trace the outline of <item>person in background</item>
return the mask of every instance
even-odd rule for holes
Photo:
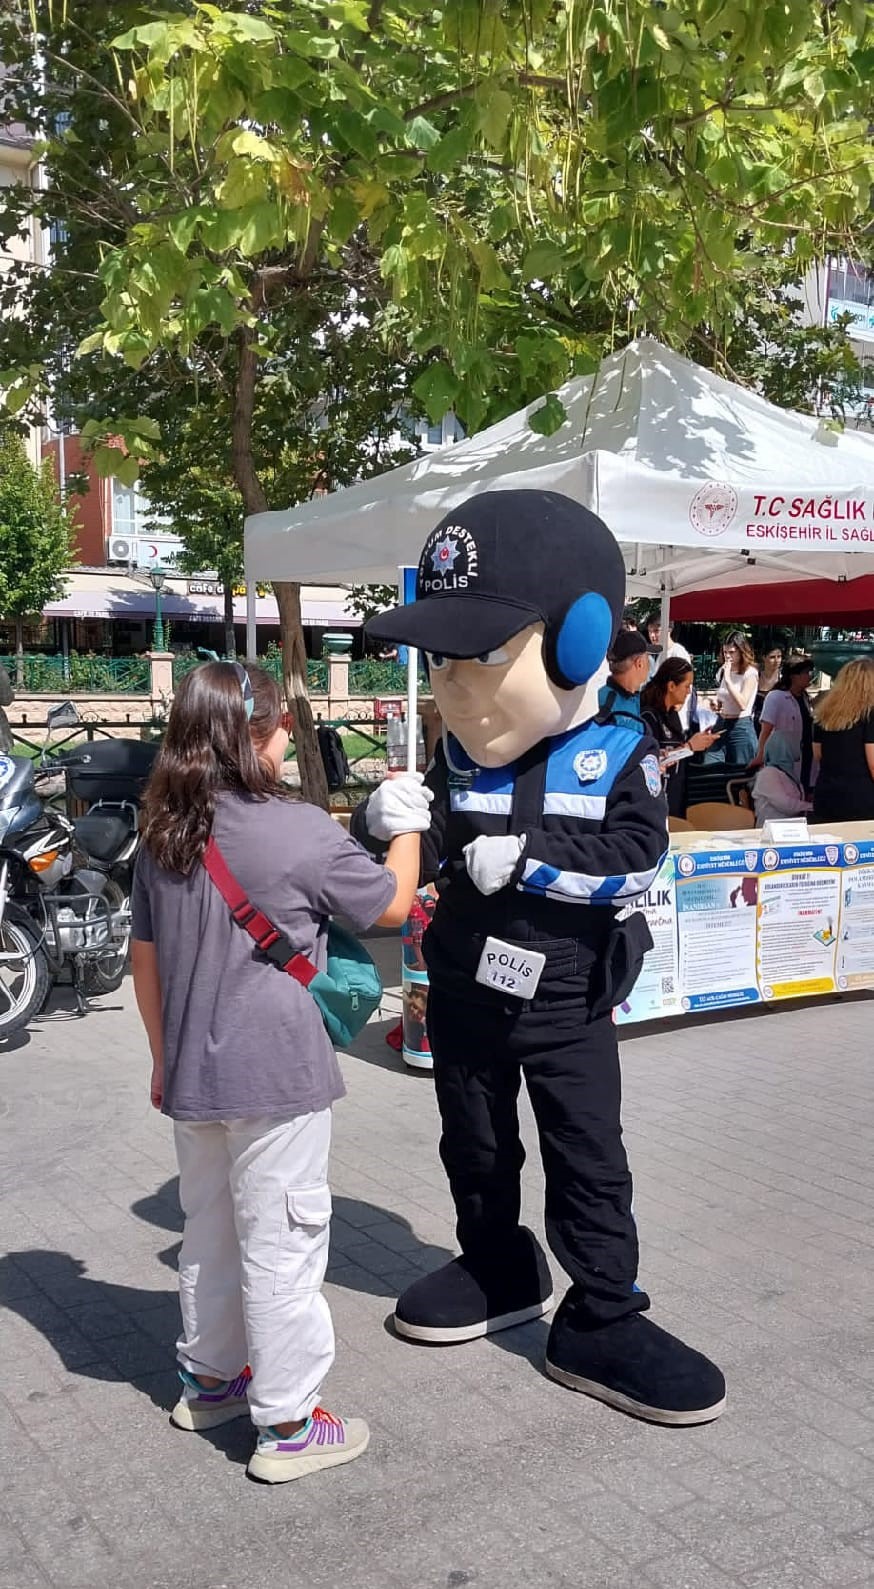
[[[811,659],[805,656],[794,656],[785,661],[778,685],[769,692],[764,702],[758,743],[749,765],[750,771],[763,766],[768,741],[775,731],[781,732],[790,744],[793,754],[793,775],[801,784],[805,792],[809,794],[813,772],[813,747],[812,716],[807,694],[813,670]]]
[[[646,622],[644,628],[650,650],[650,678],[654,676],[661,662],[674,657],[681,658],[691,665],[691,656],[684,646],[673,639],[673,624],[669,622],[667,643],[662,650],[662,626],[660,614],[653,614]]]
[[[637,629],[632,631],[620,630],[608,655],[610,670],[606,683],[599,691],[599,706],[602,716],[609,716],[622,726],[631,726],[643,733],[640,693],[649,678],[649,655],[647,642]]]
[[[784,653],[781,646],[773,646],[763,654],[759,671],[759,682],[753,710],[753,720],[757,737],[760,731],[762,706],[766,697],[771,690],[777,687],[782,669]]]
[[[795,775],[795,758],[792,745],[783,733],[777,731],[770,736],[766,745],[763,766],[754,779],[752,791],[757,827],[762,827],[766,821],[787,819],[806,815],[812,808],[799,779]]]
[[[4,708],[14,703],[15,697],[10,678],[6,669],[0,664],[0,754],[10,755],[13,750],[13,739],[11,729]]]
[[[684,728],[680,714],[692,691],[694,675],[691,663],[679,656],[664,661],[642,694],[642,716],[644,725],[658,742],[669,815],[680,817],[685,815],[688,754],[672,761],[672,753],[681,750],[691,754],[709,750],[718,740],[718,734],[693,728],[691,734]]]
[[[830,691],[817,700],[813,730],[813,754],[820,767],[813,796],[814,821],[822,823],[874,820],[874,658],[867,656],[848,662],[838,673]]]
[[[322,1288],[328,1252],[331,1206],[328,1172],[332,1104],[345,1092],[339,1067],[315,1000],[301,984],[255,947],[203,865],[210,839],[253,902],[297,950],[324,970],[329,917],[340,910],[355,927],[402,925],[418,884],[420,833],[429,828],[428,795],[415,773],[391,781],[398,817],[382,868],[323,811],[294,798],[280,779],[291,726],[276,681],[257,667],[212,661],[189,672],[180,683],[143,804],[144,830],[131,896],[133,988],[152,1054],[151,1102],[172,1120],[185,1229],[178,1264],[182,1327],[177,1347],[182,1393],[170,1416],[176,1428],[198,1432],[249,1415],[259,1431],[248,1471],[255,1479],[278,1484],[350,1461],[364,1452],[370,1435],[362,1419],[341,1420],[320,1407],[321,1386],[334,1360],[334,1331]]]
[[[722,649],[722,664],[718,673],[716,693],[711,705],[718,715],[717,729],[725,730],[718,745],[706,755],[708,763],[726,763],[732,766],[746,766],[756,751],[756,736],[752,718],[759,678],[752,650],[746,637],[738,630],[726,639]]]
[[[621,622],[621,631],[628,632],[639,633],[639,628],[634,614],[631,609],[625,609]]]

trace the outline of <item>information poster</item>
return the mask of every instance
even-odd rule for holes
[[[622,914],[629,914],[635,910],[643,910],[653,941],[653,947],[645,957],[641,974],[630,995],[616,1011],[617,1024],[662,1018],[681,1013],[678,955],[676,926],[675,870],[674,857],[669,854],[650,889]]]
[[[842,857],[840,926],[836,962],[836,978],[838,987],[842,991],[874,987],[874,842],[867,840],[854,844],[844,844]]]
[[[761,874],[759,878],[757,973],[762,996],[766,1001],[827,994],[836,990],[836,967],[842,883],[840,844],[811,845],[764,849],[761,853]]]
[[[679,948],[680,1008],[684,1011],[704,1011],[760,1002],[760,994],[756,974],[756,948],[759,878],[757,874],[759,851],[734,848],[683,852],[676,857],[676,901]]]

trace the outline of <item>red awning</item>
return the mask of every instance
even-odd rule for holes
[[[756,585],[751,584],[685,593],[671,599],[671,616],[675,621],[778,623],[792,622],[847,628],[866,628],[874,626],[874,574],[846,581],[820,580],[816,579]]]

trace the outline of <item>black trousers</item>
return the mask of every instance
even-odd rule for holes
[[[454,976],[448,985],[432,977],[428,1008],[428,1024],[442,1125],[441,1154],[456,1208],[458,1240],[465,1257],[487,1264],[510,1260],[520,1217],[520,1178],[525,1156],[519,1133],[517,1101],[523,1074],[536,1119],[546,1186],[545,1210],[548,1245],[573,1282],[572,1306],[582,1325],[604,1324],[650,1305],[648,1297],[635,1287],[639,1246],[631,1209],[632,1187],[621,1131],[621,1086],[616,1032],[610,1015],[593,1018],[584,998],[548,998],[506,1002],[470,980],[465,991]]]

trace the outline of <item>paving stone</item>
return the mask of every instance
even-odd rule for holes
[[[874,1582],[874,1367],[869,1338],[874,1301],[874,1164],[870,1151],[874,1096],[866,999],[623,1036],[626,1127],[642,1243],[642,1277],[653,1298],[653,1316],[723,1363],[729,1378],[728,1412],[715,1426],[669,1431],[637,1423],[545,1380],[542,1367],[548,1320],[455,1349],[414,1348],[385,1329],[398,1290],[455,1252],[453,1211],[437,1154],[438,1118],[431,1081],[408,1075],[384,1045],[384,1020],[343,1064],[350,1094],[336,1111],[333,1171],[335,1227],[328,1293],[339,1352],[325,1393],[328,1404],[369,1417],[373,1440],[367,1458],[325,1477],[269,1491],[243,1479],[255,1432],[244,1419],[199,1438],[172,1430],[166,1416],[177,1390],[172,1354],[179,1321],[174,1272],[181,1228],[171,1132],[146,1104],[144,1046],[128,987],[83,1022],[40,1021],[27,1048],[4,1055],[0,1172],[0,1300],[7,1304],[0,1322],[0,1589],[286,1589],[296,1574],[318,1589],[482,1589],[855,1589]],[[542,1233],[543,1184],[531,1111],[523,1097],[520,1118],[528,1147],[522,1214]],[[380,941],[396,976],[396,939]],[[567,1281],[551,1259],[558,1296]]]

